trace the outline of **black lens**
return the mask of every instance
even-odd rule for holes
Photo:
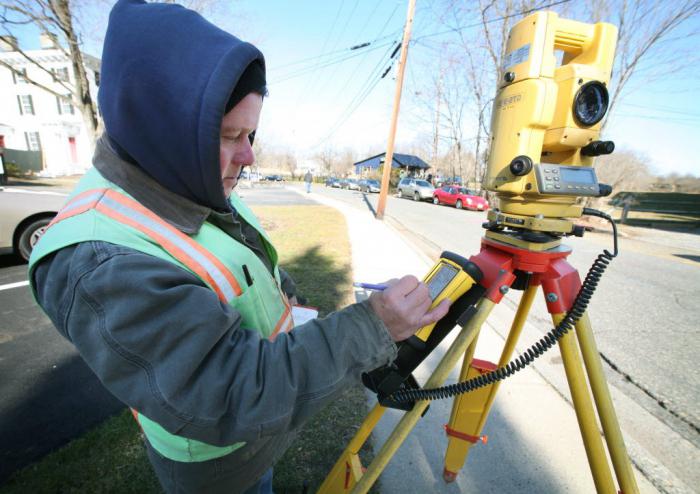
[[[577,93],[574,102],[573,112],[575,119],[579,125],[586,126],[592,126],[599,122],[604,116],[607,110],[609,99],[607,89],[601,82],[596,81],[592,81],[583,85]]]

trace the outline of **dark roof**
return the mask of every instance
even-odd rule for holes
[[[405,154],[393,153],[392,166],[393,168],[406,167],[424,169],[428,169],[431,167],[427,163],[417,156]],[[381,165],[381,160],[385,157],[386,153],[382,153],[355,163],[354,166],[363,166],[373,168],[377,168]]]

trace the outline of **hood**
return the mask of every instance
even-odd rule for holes
[[[119,0],[111,11],[104,45],[98,101],[106,132],[117,151],[169,190],[205,206],[220,210],[229,209],[220,176],[219,155],[220,128],[225,106],[242,73],[249,64],[257,60],[264,66],[264,57],[257,48],[221,30],[194,12],[177,5],[147,3],[137,0]]]

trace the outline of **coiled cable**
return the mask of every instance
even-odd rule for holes
[[[618,255],[618,245],[616,225],[610,216],[600,211],[588,208],[583,208],[583,215],[602,217],[611,223],[613,231],[614,249],[612,254],[606,249],[597,258],[589,270],[570,309],[559,324],[523,353],[507,364],[492,371],[478,376],[469,380],[442,387],[429,389],[403,389],[395,392],[390,396],[391,400],[398,402],[444,399],[476,390],[507,378],[526,367],[557,343],[557,341],[570,331],[584,314],[602,276],[612,259]]]

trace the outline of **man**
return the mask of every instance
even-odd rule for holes
[[[307,170],[306,175],[305,173],[304,179],[306,186],[306,192],[309,193],[311,192],[311,186],[313,179],[312,175],[310,170]]]
[[[394,360],[397,340],[405,339],[420,327],[441,318],[447,311],[446,302],[431,311],[428,288],[411,276],[391,282],[389,288],[364,302],[294,328],[289,305],[294,299],[294,284],[277,265],[278,253],[252,213],[234,192],[241,170],[253,162],[252,142],[266,92],[264,56],[254,47],[222,31],[181,6],[118,0],[111,13],[103,54],[99,103],[106,130],[96,147],[94,164],[34,249],[30,263],[30,279],[35,296],[60,333],[71,341],[108,390],[130,407],[145,435],[148,456],[166,492],[206,493],[271,492],[271,466],[282,455],[300,426],[364,372]]]

